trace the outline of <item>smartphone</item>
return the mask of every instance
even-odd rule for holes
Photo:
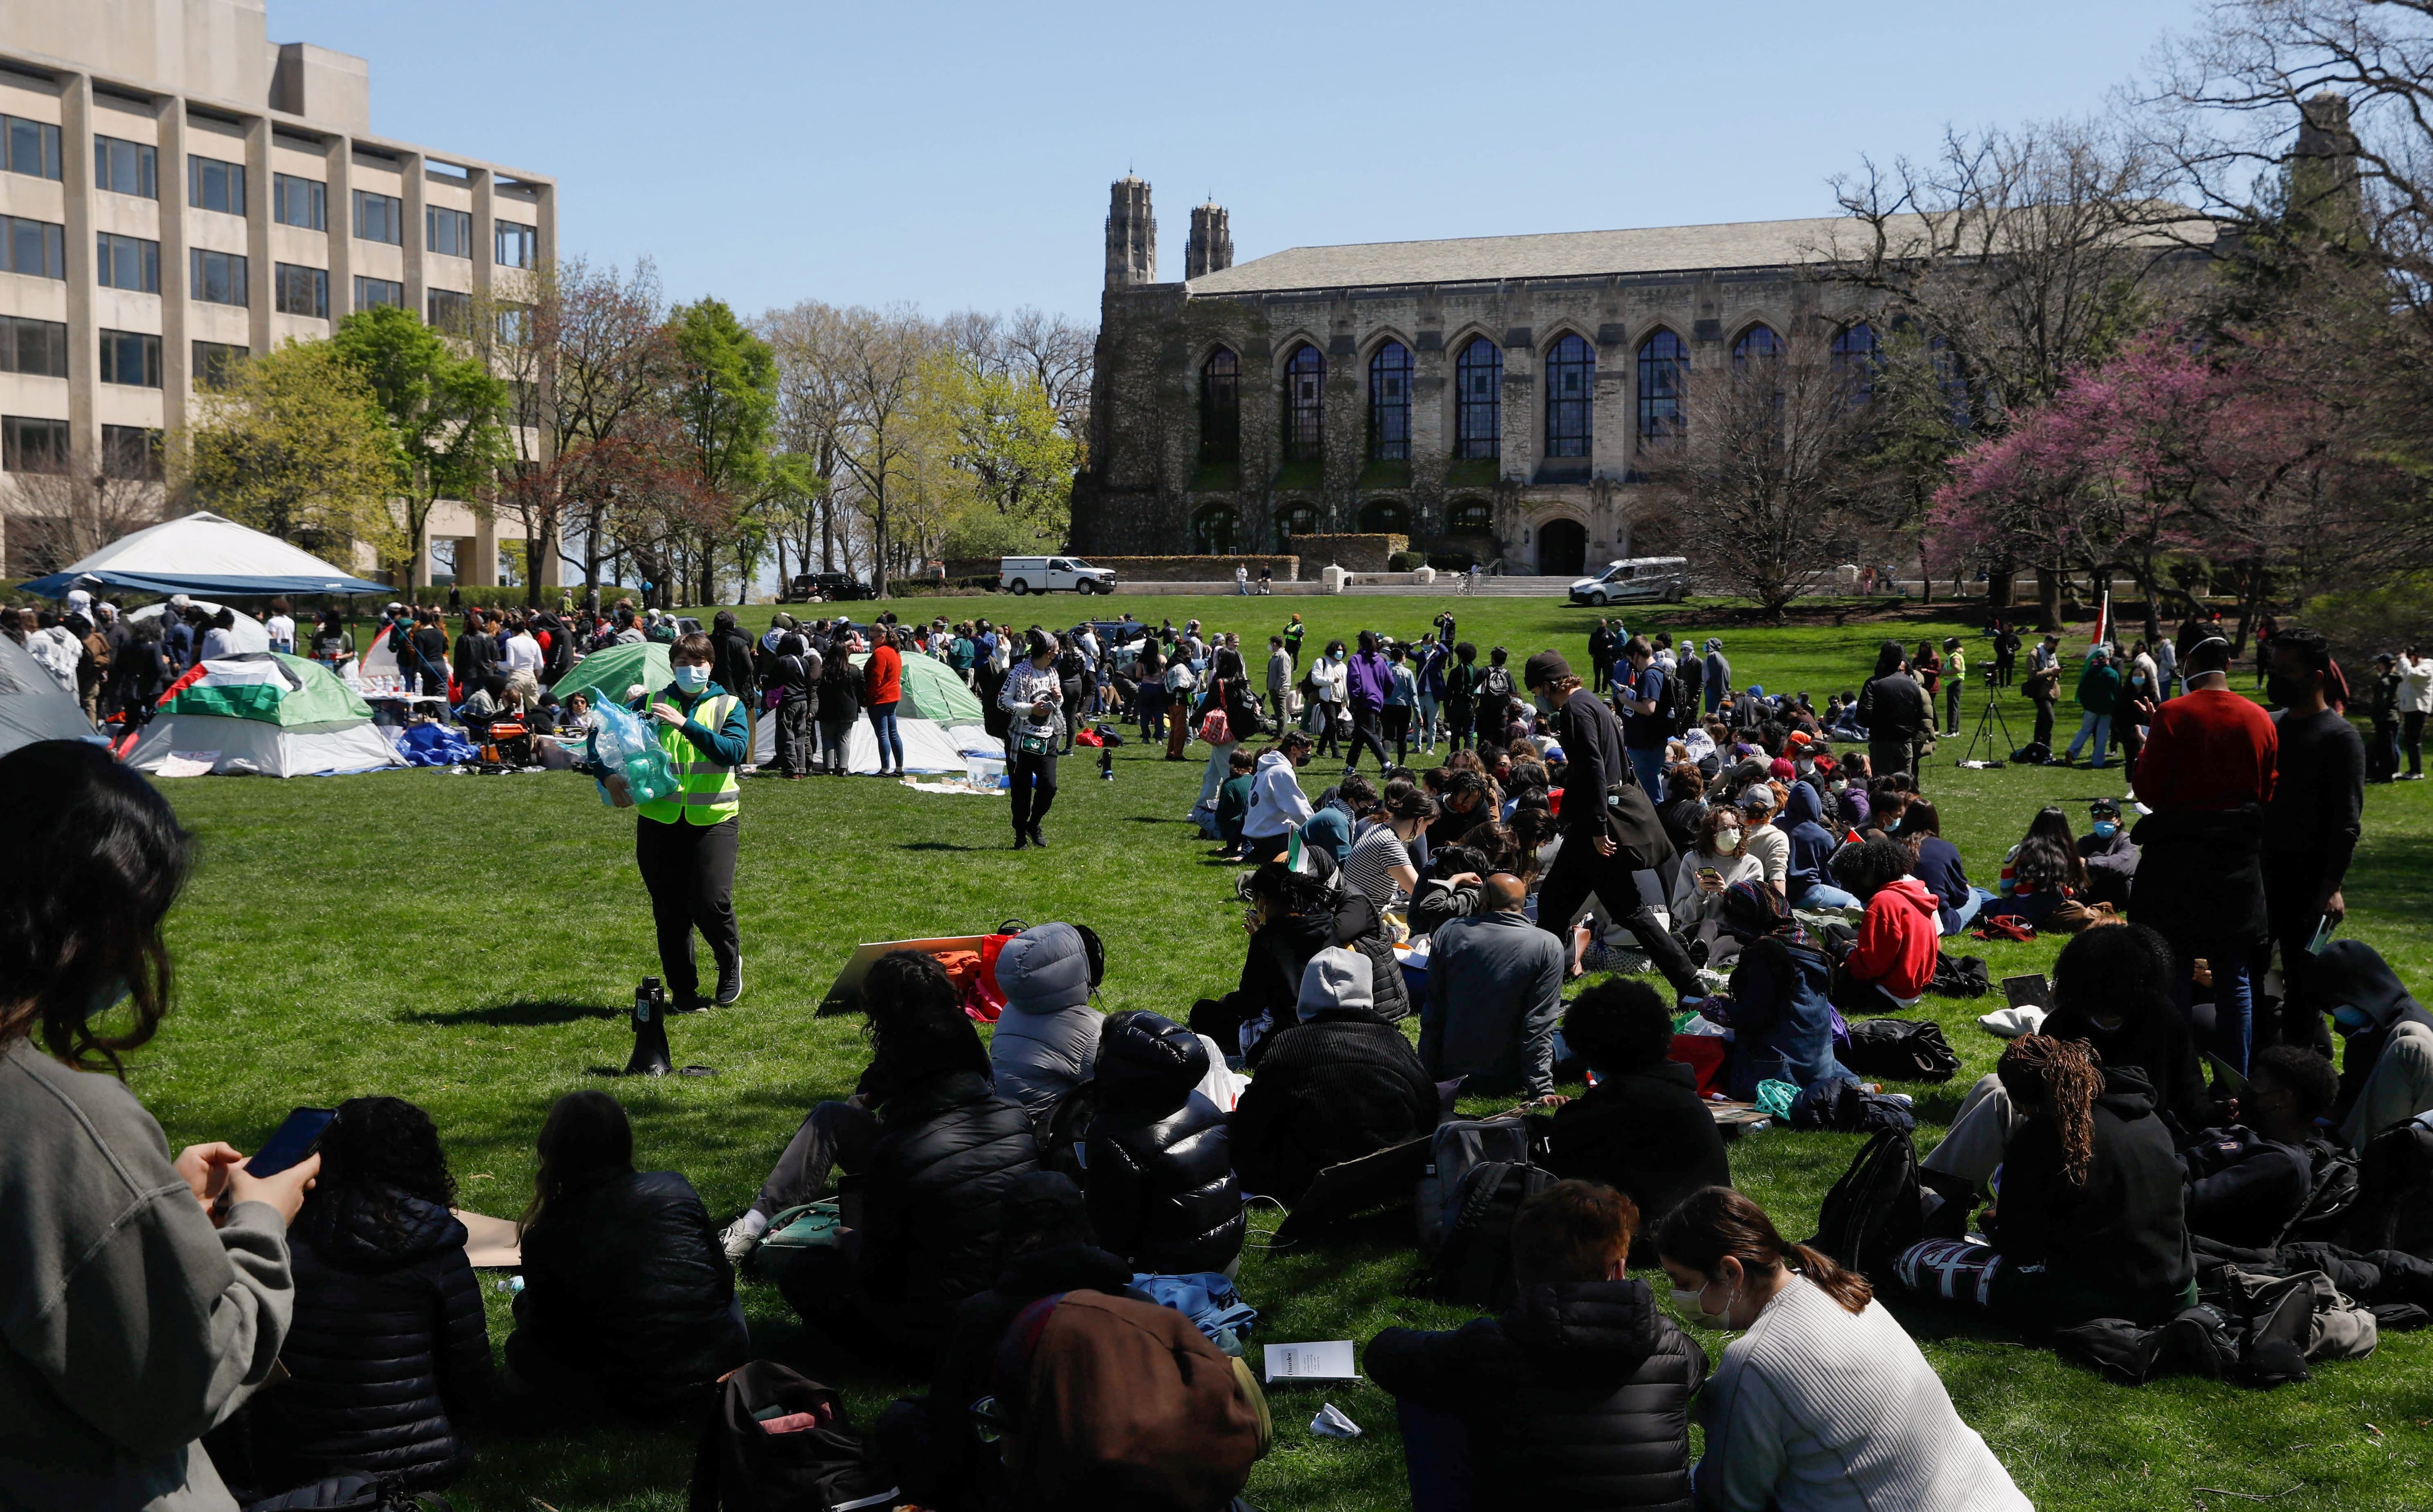
[[[2326,913],[2320,916],[2318,926],[2305,948],[2308,954],[2320,954],[2330,941],[2335,926],[2334,920]]]
[[[258,1178],[270,1176],[297,1165],[311,1154],[334,1114],[334,1109],[298,1107],[247,1163],[247,1173]]]
[[[1697,875],[1702,881],[1720,881],[1720,870],[1710,867],[1701,867]]]

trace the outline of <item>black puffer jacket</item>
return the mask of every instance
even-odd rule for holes
[[[862,1205],[856,1275],[892,1326],[918,1333],[944,1333],[958,1302],[989,1287],[999,1270],[1004,1192],[1014,1177],[1038,1168],[1039,1155],[1029,1116],[1019,1104],[997,1095],[984,1072],[958,1071],[929,1078],[890,1095],[878,1110],[882,1131],[866,1168],[854,1181]]]
[[[546,1379],[551,1368],[587,1377],[622,1409],[645,1415],[686,1408],[707,1397],[717,1378],[744,1362],[749,1350],[742,1324],[731,1315],[734,1279],[702,1200],[680,1172],[614,1174],[558,1198],[523,1237],[521,1255],[525,1285],[515,1300],[516,1333],[507,1343],[508,1364],[522,1377]],[[519,1361],[527,1351],[541,1354],[536,1371]]]
[[[1660,1509],[1688,1512],[1692,1506],[1687,1409],[1708,1372],[1705,1352],[1663,1316],[1645,1283],[1626,1280],[1534,1286],[1500,1317],[1478,1319],[1451,1334],[1388,1329],[1370,1341],[1364,1364],[1378,1387],[1463,1419],[1482,1506]]]
[[[1328,1009],[1270,1037],[1260,1069],[1231,1116],[1235,1167],[1249,1190],[1293,1204],[1325,1167],[1365,1156],[1430,1132],[1439,1120],[1441,1097],[1402,1029],[1362,1008]]]
[[[1545,1130],[1547,1148],[1541,1164],[1558,1177],[1602,1182],[1628,1195],[1641,1212],[1641,1232],[1647,1232],[1689,1194],[1705,1186],[1730,1186],[1731,1179],[1727,1147],[1710,1109],[1698,1098],[1694,1073],[1689,1065],[1668,1060],[1604,1078],[1583,1096],[1562,1106],[1550,1119],[1532,1118],[1532,1125]],[[1652,1246],[1642,1255],[1653,1265]]]
[[[353,1190],[312,1197],[289,1232],[295,1295],[293,1320],[280,1357],[294,1379],[255,1396],[252,1438],[264,1485],[281,1488],[344,1474],[374,1475],[411,1491],[444,1486],[460,1473],[470,1457],[461,1427],[482,1409],[492,1372],[480,1285],[466,1258],[466,1230],[445,1208],[407,1196]]]
[[[1223,1270],[1242,1249],[1245,1224],[1225,1113],[1195,1088],[1210,1069],[1206,1049],[1195,1033],[1152,1012],[1128,1011],[1107,1019],[1098,1045],[1095,1079],[1099,1113],[1087,1133],[1085,1179],[1089,1212],[1099,1244],[1148,1273],[1175,1274]]]
[[[1254,1021],[1265,1011],[1278,1029],[1293,1023],[1303,971],[1319,950],[1334,945],[1357,950],[1371,960],[1373,1012],[1382,1022],[1397,1022],[1410,1013],[1410,1002],[1398,960],[1373,903],[1356,888],[1343,888],[1332,914],[1287,914],[1264,925],[1251,938],[1238,989],[1226,999],[1229,1006],[1239,1004],[1239,1022]],[[1265,1055],[1266,1039],[1249,1058],[1254,1069]]]

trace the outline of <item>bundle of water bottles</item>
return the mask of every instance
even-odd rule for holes
[[[594,709],[594,750],[609,774],[599,782],[602,802],[616,808],[658,801],[675,794],[679,783],[672,758],[652,737],[640,719],[623,706],[604,698]]]

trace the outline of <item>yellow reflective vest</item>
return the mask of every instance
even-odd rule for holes
[[[658,742],[670,757],[678,777],[678,791],[671,797],[637,806],[640,816],[658,822],[715,825],[740,813],[740,785],[737,768],[720,761],[697,746],[686,734],[682,725],[654,723]],[[740,702],[735,695],[722,693],[700,700],[689,712],[689,718],[715,733]],[[645,710],[663,696],[655,692],[645,704]]]

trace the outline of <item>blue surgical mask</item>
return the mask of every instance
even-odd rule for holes
[[[2119,826],[2116,821],[2106,820],[2097,820],[2093,826],[2093,832],[2100,839],[2111,839],[2118,833]]]
[[[697,664],[675,664],[672,668],[673,678],[677,687],[688,694],[698,693],[706,688],[710,681],[711,668]]]
[[[130,995],[131,989],[124,977],[112,977],[95,991],[85,1014],[88,1021],[103,1016]]]
[[[2344,1032],[2353,1033],[2372,1028],[2373,1020],[2370,1014],[2362,1009],[2352,1005],[2342,1005],[2334,1009],[2332,1015],[2336,1026]]]

